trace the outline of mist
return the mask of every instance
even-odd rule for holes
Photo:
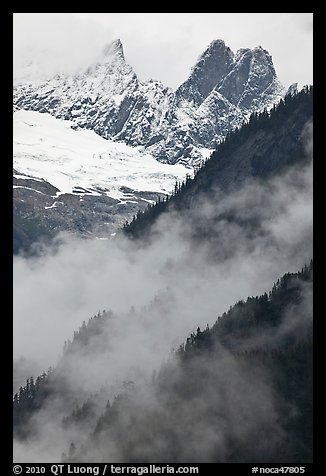
[[[120,235],[108,240],[84,240],[69,236],[60,236],[54,246],[45,248],[42,254],[36,257],[14,256],[14,363],[16,391],[30,375],[36,376],[49,367],[58,365],[58,372],[64,384],[65,397],[58,395],[54,401],[50,400],[32,420],[34,438],[27,444],[16,441],[15,446],[15,461],[56,461],[72,440],[76,441],[76,434],[61,430],[60,419],[70,413],[76,401],[81,403],[104,385],[107,389],[106,396],[111,399],[120,392],[122,383],[129,380],[144,388],[153,374],[170,357],[172,349],[177,348],[192,331],[213,324],[219,316],[238,300],[269,291],[276,280],[286,272],[295,272],[312,258],[312,162],[304,166],[292,168],[285,174],[266,181],[250,180],[234,193],[224,197],[217,189],[215,200],[208,202],[199,200],[190,215],[183,217],[175,213],[165,214],[156,222],[150,243],[132,241]],[[70,338],[83,322],[104,309],[113,313],[106,328],[101,335],[93,339],[86,349],[61,358],[64,341]],[[193,240],[193,224],[204,217],[212,226],[217,240],[198,243]],[[243,220],[225,220],[228,213]],[[282,332],[291,327],[291,314]],[[253,229],[246,224],[251,222],[259,224]]]
[[[126,397],[120,404],[120,420],[118,424],[114,422],[104,430],[100,432],[84,454],[77,454],[81,461],[167,462],[188,462],[216,462],[217,454],[220,462],[228,461],[232,453],[233,462],[242,461],[244,456],[240,451],[245,446],[251,458],[254,452],[261,460],[278,445],[284,443],[286,435],[279,421],[279,416],[268,372],[258,366],[253,367],[244,362],[239,362],[227,351],[221,349],[218,359],[196,358],[186,369],[177,361],[171,361],[162,370],[158,383],[137,388],[130,397]],[[115,425],[134,443],[126,448],[115,429]],[[149,439],[147,429],[151,429]]]
[[[195,328],[214,322],[216,317],[236,301],[268,290],[279,276],[288,271],[296,271],[312,257],[312,164],[301,170],[293,169],[283,177],[264,182],[249,182],[237,192],[227,197],[217,197],[217,204],[204,202],[194,210],[192,219],[169,215],[162,217],[156,225],[155,239],[148,247],[120,236],[115,239],[105,240],[82,240],[75,237],[61,237],[56,247],[46,249],[41,256],[27,258],[22,256],[14,257],[14,352],[15,360],[22,358],[39,362],[37,373],[55,364],[62,351],[63,344],[82,323],[100,310],[111,310],[115,313],[127,313],[132,306],[137,309],[147,305],[159,294],[168,291],[175,310],[172,314],[182,316],[175,321],[174,315],[170,324],[168,315],[153,318],[153,325],[159,335],[171,326],[170,332],[176,342],[167,341],[166,352],[174,344],[184,340],[185,336]],[[218,249],[213,249],[219,263],[210,260],[210,244],[195,247],[190,239],[193,221],[201,217],[213,221],[213,217],[222,218],[214,221],[214,233],[218,238]],[[254,219],[260,222],[260,231],[254,235],[240,223],[228,222],[222,217],[232,212],[247,222]]]

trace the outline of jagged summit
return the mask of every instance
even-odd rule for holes
[[[223,40],[218,39],[211,42],[207,48],[200,56],[196,64],[192,69],[189,78],[176,90],[179,103],[185,100],[199,107],[213,91],[218,92],[235,107],[240,107],[239,116],[243,113],[250,113],[257,109],[258,97],[265,94],[266,98],[265,102],[273,101],[273,95],[279,99],[284,91],[277,78],[271,55],[261,46],[253,48],[241,48],[235,53],[227,46]]]
[[[224,40],[220,39],[218,39],[211,41],[211,42],[206,49],[200,56],[199,59],[206,56],[211,55],[219,55],[220,53],[221,52],[226,51],[229,55],[233,56],[233,53],[231,49],[225,44]]]
[[[246,113],[251,113],[258,109],[257,106],[264,104],[266,105],[275,103],[283,96],[285,92],[283,87],[278,80],[271,56],[266,50],[260,46],[252,49],[246,48],[242,48],[238,50],[234,57],[234,62],[229,72],[217,86],[216,88],[226,99]]]
[[[298,83],[296,82],[292,84],[291,84],[287,90],[286,95],[287,96],[291,96],[295,95],[298,91]]]
[[[194,101],[195,104],[200,104],[229,71],[232,64],[234,55],[230,48],[226,46],[224,40],[214,40],[209,45],[205,51],[200,55],[196,63],[192,69],[189,77],[177,90],[177,95],[180,99],[184,99]]]
[[[177,162],[192,166],[200,162],[207,157],[212,149],[232,130],[247,120],[251,113],[273,105],[285,96],[285,91],[277,78],[271,55],[260,46],[252,49],[242,48],[235,53],[220,39],[213,40],[202,53],[193,67],[187,80],[174,92],[159,81],[140,81],[130,65],[125,60],[121,39],[116,39],[106,46],[101,58],[79,74],[61,76],[42,83],[20,85],[14,89],[14,109],[27,109],[49,113],[59,118],[73,121],[76,127],[90,129],[105,138],[123,142],[130,146],[141,146],[159,161],[173,164]]]
[[[209,44],[207,49],[209,49],[209,48],[217,46],[226,47],[225,41],[222,39],[215,39],[211,41],[210,44]]]
[[[122,42],[121,41],[120,39],[116,39],[110,43],[105,46],[103,50],[103,57],[106,58],[112,58],[112,56],[119,57],[124,60],[125,60]]]

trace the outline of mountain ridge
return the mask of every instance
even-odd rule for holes
[[[14,396],[13,404],[15,437],[22,442],[27,438],[42,412],[47,411],[47,403],[57,397],[56,416],[60,415],[62,429],[69,432],[74,429],[74,442],[69,452],[62,456],[64,462],[81,462],[95,458],[97,462],[112,456],[129,463],[141,460],[152,462],[156,459],[172,462],[188,461],[217,462],[307,462],[312,460],[312,308],[313,260],[296,273],[287,273],[277,280],[269,292],[239,301],[218,317],[212,326],[192,333],[160,368],[144,388],[132,381],[123,382],[121,392],[108,400],[109,389],[105,386],[97,393],[74,397],[73,388],[77,384],[70,381],[65,370],[76,365],[76,357],[84,352],[89,360],[95,357],[102,339],[107,343],[113,316],[112,312],[104,311],[91,318],[76,331],[72,341],[65,342],[64,352],[58,365],[34,379],[30,377]],[[233,413],[238,411],[250,427],[244,426],[245,436],[233,426]],[[198,440],[202,419],[215,437],[205,442]],[[196,434],[194,453],[188,451],[188,440],[183,439],[186,428]],[[156,444],[167,429],[172,441],[179,447],[176,453],[168,438],[163,438],[163,445]],[[110,440],[119,448],[119,457],[110,453]],[[239,403],[235,387],[247,388]],[[218,443],[225,433],[228,452]],[[276,426],[273,417],[269,419],[270,410],[278,416]],[[270,403],[267,413],[262,393]],[[257,450],[257,430],[262,437]],[[143,416],[152,425],[142,425]],[[145,444],[139,446],[139,438],[144,438]],[[181,410],[190,405],[190,413]],[[151,398],[143,400],[148,390]],[[147,452],[148,444],[154,452]],[[136,424],[138,432],[131,431]],[[280,449],[280,436],[284,445]],[[125,434],[129,435],[126,445]],[[251,426],[256,430],[252,435]],[[232,400],[231,408],[228,399]]]
[[[278,80],[271,57],[267,51],[260,47],[252,49],[243,49],[234,54],[225,44],[223,40],[214,40],[201,55],[193,67],[187,80],[174,91],[155,80],[140,81],[125,59],[121,40],[115,40],[104,48],[102,58],[75,75],[58,75],[38,85],[28,84],[17,86],[14,91],[14,107],[49,113],[58,118],[72,120],[77,127],[91,129],[103,137],[124,142],[128,145],[142,147],[160,161],[174,164],[180,162],[190,166],[200,163],[204,157],[201,149],[209,148],[213,149],[216,143],[223,139],[229,131],[241,126],[252,112],[261,110],[278,102],[285,95],[285,90]],[[209,97],[204,109],[212,116],[208,122],[202,110],[198,110]]]
[[[313,88],[310,87],[286,96],[280,103],[269,112],[265,111],[258,115],[253,114],[249,122],[236,131],[231,132],[225,140],[221,143],[202,167],[197,170],[193,179],[187,178],[185,182],[180,182],[171,196],[142,212],[138,212],[132,221],[124,227],[124,232],[128,235],[135,238],[150,236],[150,231],[154,231],[156,221],[165,213],[173,211],[184,215],[195,209],[197,203],[207,199],[215,204],[218,211],[218,198],[234,194],[246,181],[256,179],[265,181],[274,175],[280,175],[290,168],[297,165],[301,167],[311,161],[311,155],[307,150],[307,142],[311,133],[313,113]],[[199,224],[193,223],[195,229]]]

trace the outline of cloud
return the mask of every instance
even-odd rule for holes
[[[50,365],[56,365],[64,342],[87,319],[103,309],[112,310],[113,315],[103,333],[94,339],[86,352],[72,354],[58,366],[61,377],[65,383],[64,402],[58,397],[55,406],[51,402],[34,421],[37,429],[30,453],[18,443],[15,447],[15,461],[55,461],[52,450],[48,454],[45,449],[51,446],[52,434],[60,444],[55,447],[58,455],[68,447],[74,436],[55,426],[48,432],[54,410],[58,421],[72,410],[75,399],[80,402],[104,384],[111,386],[107,393],[110,399],[117,393],[122,381],[134,381],[142,387],[169,356],[172,348],[178,347],[192,331],[213,324],[218,316],[239,300],[268,291],[279,277],[286,272],[296,271],[309,261],[312,255],[312,163],[289,170],[284,176],[275,177],[266,182],[249,181],[239,190],[227,196],[216,196],[212,202],[199,201],[191,213],[191,218],[173,214],[161,216],[150,244],[131,242],[121,236],[107,241],[61,237],[56,246],[37,257],[14,257],[14,351],[15,367],[21,379],[26,371],[34,371],[34,377]],[[213,239],[199,242],[193,239],[194,225],[204,218],[210,227]],[[286,323],[291,328],[291,317]]]
[[[293,168],[281,178],[277,177],[265,182],[249,181],[239,190],[227,196],[216,195],[216,200],[197,204],[192,211],[191,220],[172,215],[163,215],[157,226],[158,233],[148,248],[119,237],[108,241],[96,240],[84,240],[63,236],[55,247],[48,249],[42,256],[28,258],[20,256],[14,258],[14,349],[16,358],[27,357],[42,362],[42,370],[55,363],[61,352],[63,343],[84,320],[103,309],[110,309],[116,313],[127,313],[133,305],[137,309],[146,306],[159,294],[168,290],[171,300],[175,294],[176,310],[186,314],[179,329],[174,328],[171,333],[181,340],[193,327],[213,321],[217,313],[222,312],[235,301],[253,293],[265,292],[283,272],[295,271],[311,258],[312,212],[312,163],[302,168]],[[199,246],[190,239],[193,232],[193,224],[204,219],[210,223],[215,242]],[[248,224],[255,223],[254,235]],[[216,261],[209,261],[213,250]],[[203,301],[207,308],[204,313],[201,308]],[[234,220],[228,221],[227,216],[232,216]]]
[[[138,387],[126,397],[118,402],[117,418],[97,433],[97,437],[86,446],[85,453],[77,455],[82,461],[145,462],[184,462],[191,463],[225,461],[233,460],[240,461],[245,457],[243,453],[244,447],[250,452],[249,460],[256,454],[257,459],[264,460],[268,454],[272,453],[276,444],[283,442],[285,434],[280,424],[268,372],[259,368],[237,360],[226,351],[221,351],[218,358],[197,358],[181,366],[177,360],[171,361],[161,369],[160,377],[150,385]],[[120,435],[128,435],[125,445]]]
[[[158,316],[154,323],[158,337],[164,328],[173,325],[164,351],[169,352],[172,336],[182,340],[189,331],[199,325],[203,326],[214,321],[216,314],[222,312],[235,301],[254,293],[265,292],[283,272],[296,270],[311,258],[312,206],[312,169],[310,164],[303,171],[291,170],[282,180],[274,179],[267,183],[251,182],[230,196],[218,199],[219,207],[206,203],[193,211],[197,221],[204,216],[215,224],[213,235],[219,238],[215,243],[198,247],[189,238],[192,228],[191,222],[164,216],[157,226],[161,235],[147,248],[121,238],[109,241],[68,238],[53,251],[36,258],[14,257],[14,348],[16,358],[24,357],[40,360],[43,369],[54,364],[60,355],[63,343],[84,320],[103,309],[110,309],[117,313],[127,313],[132,306],[138,309],[146,305],[163,291],[169,290],[169,299],[175,299],[175,310],[169,323],[169,316]],[[237,221],[241,218],[244,223],[259,222],[259,231],[252,235],[252,230]],[[225,220],[226,214],[235,216],[237,220],[229,221]],[[212,251],[219,265],[209,261]],[[173,323],[178,313],[183,317]]]
[[[272,54],[279,77],[286,87],[295,82],[301,85],[312,84],[312,13],[171,13],[95,13],[91,14],[37,13],[14,13],[14,78],[26,75],[25,64],[31,61],[30,76],[42,76],[64,71],[71,72],[97,58],[102,48],[109,42],[120,37],[125,47],[126,59],[132,66],[142,80],[154,78],[173,88],[178,87],[187,77],[196,60],[212,40],[222,38],[233,51],[245,46],[251,48],[261,45]]]

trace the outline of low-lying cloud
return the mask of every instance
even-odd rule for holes
[[[106,331],[86,354],[72,355],[66,370],[69,375],[70,391],[80,398],[98,390],[103,384],[112,385],[111,399],[123,381],[131,380],[144,384],[169,356],[172,348],[177,347],[199,326],[203,328],[214,323],[217,317],[238,300],[268,291],[279,277],[286,272],[296,271],[309,261],[312,255],[312,164],[289,170],[284,176],[272,178],[267,182],[251,181],[228,197],[217,196],[217,201],[198,204],[188,217],[164,215],[155,226],[155,238],[146,246],[120,236],[106,241],[62,237],[55,248],[50,248],[40,256],[27,258],[20,256],[14,257],[14,356],[17,372],[22,379],[25,370],[36,375],[51,365],[56,365],[64,343],[83,322],[103,308],[114,312]],[[30,447],[17,442],[15,461],[54,461],[53,448],[48,454],[45,450],[54,438],[55,430],[47,425]],[[191,238],[197,215],[212,224],[214,241],[194,242]],[[60,443],[55,448],[58,458],[73,437],[60,429]],[[56,419],[72,409],[62,407],[62,401],[57,404]],[[51,421],[48,412],[43,412],[39,421]],[[224,219],[231,215],[237,219]]]

